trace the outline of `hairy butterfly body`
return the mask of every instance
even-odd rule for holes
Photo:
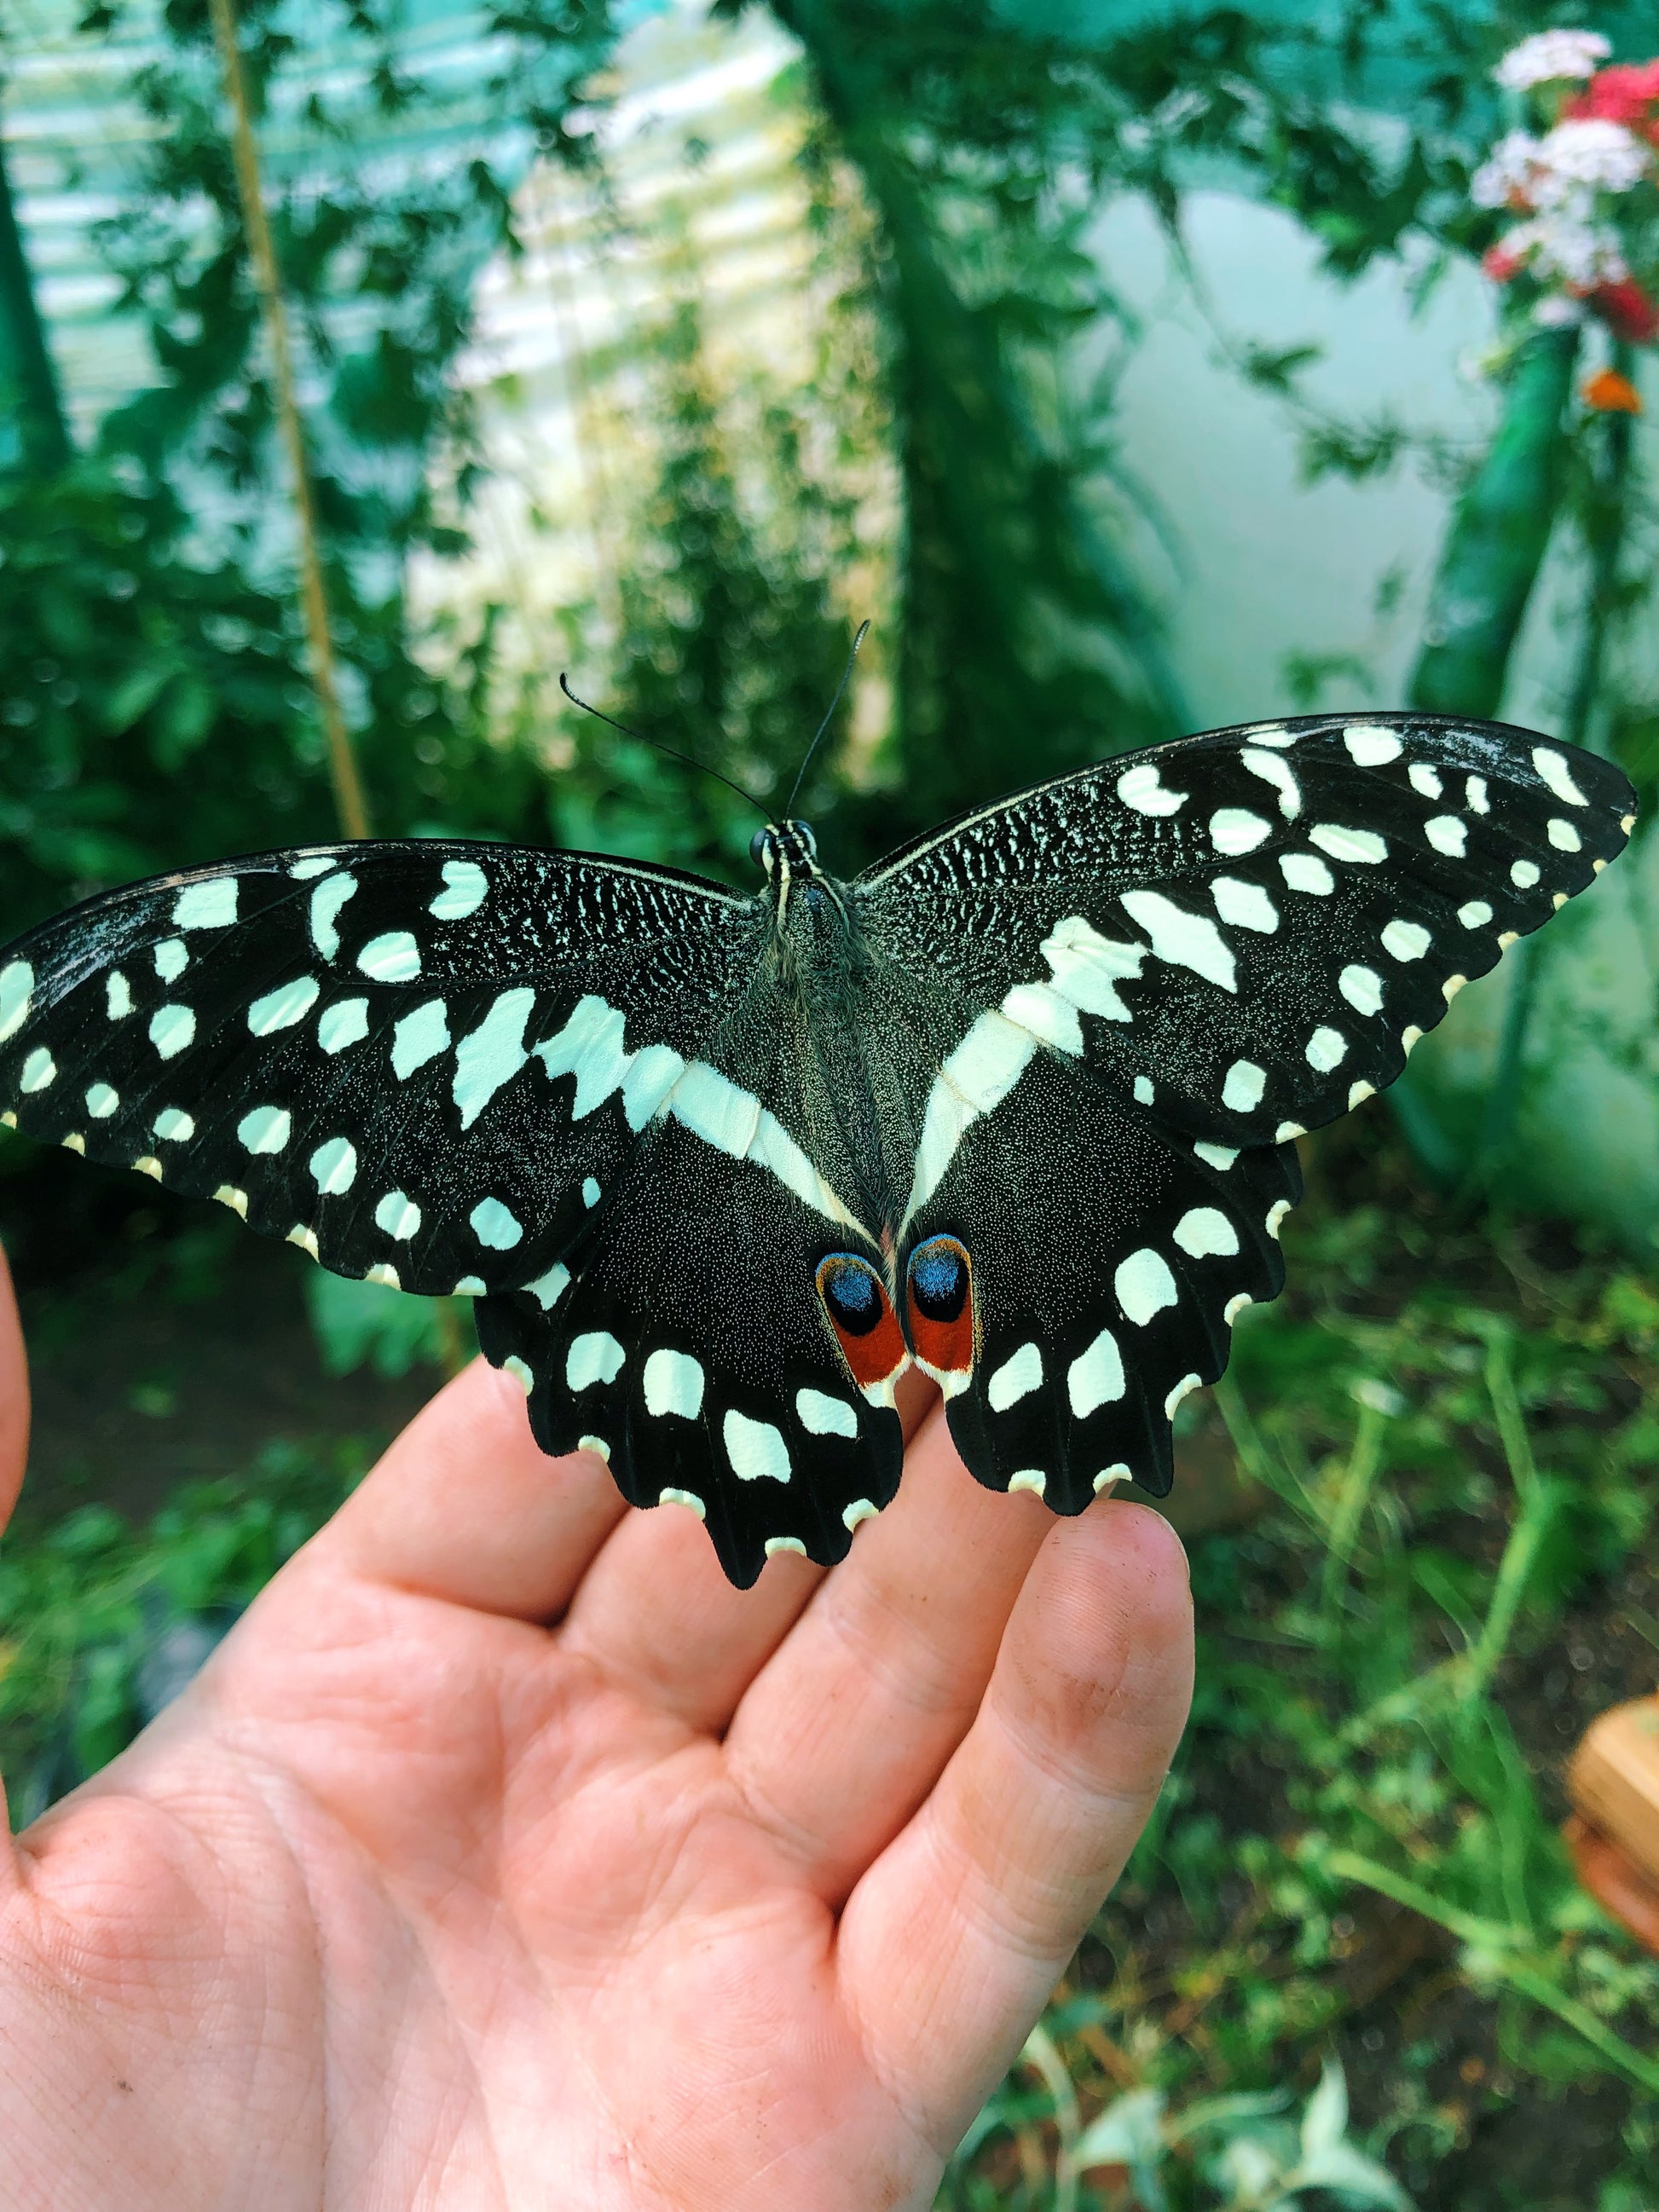
[[[704,1519],[728,1576],[746,1585],[779,1548],[832,1562],[897,1488],[901,1443],[893,1386],[913,1360],[940,1384],[957,1445],[977,1480],[1075,1512],[1117,1477],[1168,1490],[1172,1414],[1183,1395],[1221,1373],[1236,1314],[1282,1286],[1278,1228],[1300,1189],[1292,1140],[1389,1083],[1461,986],[1591,881],[1627,838],[1634,799],[1618,769],[1577,750],[1500,726],[1407,716],[1331,717],[1238,728],[1124,756],[965,817],[844,883],[825,872],[807,826],[785,820],[756,838],[765,884],[750,897],[672,871],[581,855],[434,841],[347,845],[249,858],[100,896],[0,954],[0,1105],[15,1127],[223,1204],[335,1269],[422,1292],[471,1294],[485,1353],[521,1382],[544,1449],[598,1451],[635,1504],[679,1504]]]

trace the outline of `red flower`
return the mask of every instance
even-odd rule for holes
[[[1598,286],[1589,295],[1589,301],[1616,334],[1639,345],[1651,343],[1659,332],[1659,310],[1636,281],[1627,278]]]
[[[1583,93],[1574,95],[1563,104],[1563,115],[1575,119],[1593,118],[1617,122],[1659,145],[1659,119],[1650,112],[1659,99],[1659,58],[1640,64],[1613,65],[1596,73]]]
[[[1522,258],[1495,243],[1483,253],[1481,265],[1486,274],[1494,282],[1501,284],[1509,283],[1518,274],[1523,264]]]

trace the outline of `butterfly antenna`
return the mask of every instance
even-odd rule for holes
[[[860,625],[854,640],[845,667],[833,698],[803,758],[784,811],[785,819],[791,816],[808,766],[828,728],[848,684],[860,650],[871,626],[866,619]]]
[[[658,738],[637,732],[581,699],[569,686],[566,674],[562,671],[558,680],[562,692],[579,708],[621,732],[693,769],[715,779],[758,811],[763,821],[770,822],[769,811],[757,799],[719,770]]]

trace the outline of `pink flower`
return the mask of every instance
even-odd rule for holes
[[[1523,264],[1523,257],[1505,250],[1502,245],[1493,245],[1482,255],[1482,268],[1490,279],[1500,284],[1510,283],[1520,271]]]

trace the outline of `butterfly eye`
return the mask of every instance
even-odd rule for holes
[[[882,1279],[864,1259],[851,1254],[832,1254],[821,1261],[816,1273],[819,1296],[848,1368],[860,1388],[866,1391],[887,1382],[904,1363],[907,1349]]]
[[[970,1262],[964,1247],[953,1237],[939,1235],[916,1248],[908,1266],[908,1287],[911,1340],[918,1359],[938,1376],[966,1376],[972,1367],[975,1334]]]
[[[751,860],[756,866],[763,866],[765,854],[770,833],[767,827],[756,831],[751,840],[749,849]]]

